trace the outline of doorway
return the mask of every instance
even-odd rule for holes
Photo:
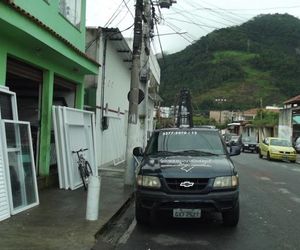
[[[26,121],[30,122],[30,126],[31,130],[33,147],[34,158],[36,163],[36,167],[38,168],[39,142],[40,122],[41,99],[43,76],[43,71],[32,66],[12,58],[8,58],[7,65],[6,86],[9,87],[9,90],[16,93],[17,101],[17,105],[19,120]]]

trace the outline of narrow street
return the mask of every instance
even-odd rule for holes
[[[106,237],[101,237],[94,249],[106,249],[109,244],[113,249],[136,250],[191,249],[290,249],[299,249],[300,213],[300,192],[299,187],[300,169],[300,165],[287,162],[268,161],[265,159],[259,159],[257,154],[243,153],[239,157],[232,157],[240,174],[240,198],[241,212],[239,226],[235,229],[224,227],[221,223],[221,217],[217,215],[200,221],[194,220],[160,220],[150,227],[137,226],[135,220],[130,224],[128,219],[133,217],[134,211],[133,205],[128,209],[123,217],[119,221],[115,223],[110,232],[107,232]],[[118,234],[120,238],[113,243],[112,235],[116,236]],[[119,232],[123,225],[124,230],[122,234]],[[127,229],[125,232],[125,224]]]

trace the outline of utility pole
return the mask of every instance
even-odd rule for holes
[[[153,36],[153,32],[154,24],[152,13],[155,10],[151,10],[150,0],[144,0],[144,16],[143,35],[143,39],[141,57],[141,81],[144,85],[145,89],[145,97],[143,105],[144,115],[145,119],[144,120],[144,132],[143,145],[145,149],[145,147],[147,142],[148,122],[148,104],[149,106],[148,98],[148,94],[149,96],[148,90],[150,82],[150,63],[149,61],[151,52],[150,41]]]
[[[147,138],[148,99],[149,68],[150,44],[150,40],[152,36],[154,17],[152,16],[150,0],[136,0],[135,13],[134,29],[133,48],[130,91],[129,96],[129,106],[128,123],[127,136],[126,159],[125,185],[134,185],[134,159],[132,154],[134,147],[141,146],[139,142],[139,134],[140,128],[138,122],[138,118],[139,114],[138,110],[139,98],[139,90],[141,79],[145,84],[145,91],[144,116],[145,114],[144,145]],[[172,4],[177,2],[174,0],[159,0],[158,3],[161,8],[169,8]],[[143,53],[142,60],[141,59],[141,53]],[[145,24],[143,26],[143,19]]]
[[[139,128],[137,123],[138,117],[138,108],[139,94],[140,76],[139,78],[140,70],[140,60],[142,40],[143,4],[143,0],[136,0],[135,13],[134,27],[133,50],[132,59],[131,80],[129,98],[129,106],[128,121],[127,136],[126,159],[125,185],[133,185],[134,181],[134,159],[132,155],[133,148],[138,145]]]

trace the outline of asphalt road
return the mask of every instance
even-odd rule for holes
[[[240,204],[241,210],[239,226],[235,229],[223,227],[220,216],[214,216],[203,221],[193,220],[166,220],[158,221],[153,227],[145,227],[137,226],[135,220],[131,221],[134,213],[134,209],[133,205],[128,208],[126,212],[111,228],[105,235],[101,236],[94,249],[150,250],[159,250],[170,249],[174,250],[197,249],[212,249],[233,250],[237,249],[250,250],[256,249],[260,250],[265,249],[279,250],[292,249],[300,249],[300,164],[295,164],[287,162],[271,161],[264,159],[259,159],[257,154],[243,153],[233,159],[239,172],[240,180]]]

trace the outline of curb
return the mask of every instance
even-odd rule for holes
[[[96,240],[101,235],[108,229],[115,219],[117,219],[129,206],[134,199],[134,192],[132,192],[128,199],[124,202],[124,203],[110,219],[96,232],[94,236]]]

